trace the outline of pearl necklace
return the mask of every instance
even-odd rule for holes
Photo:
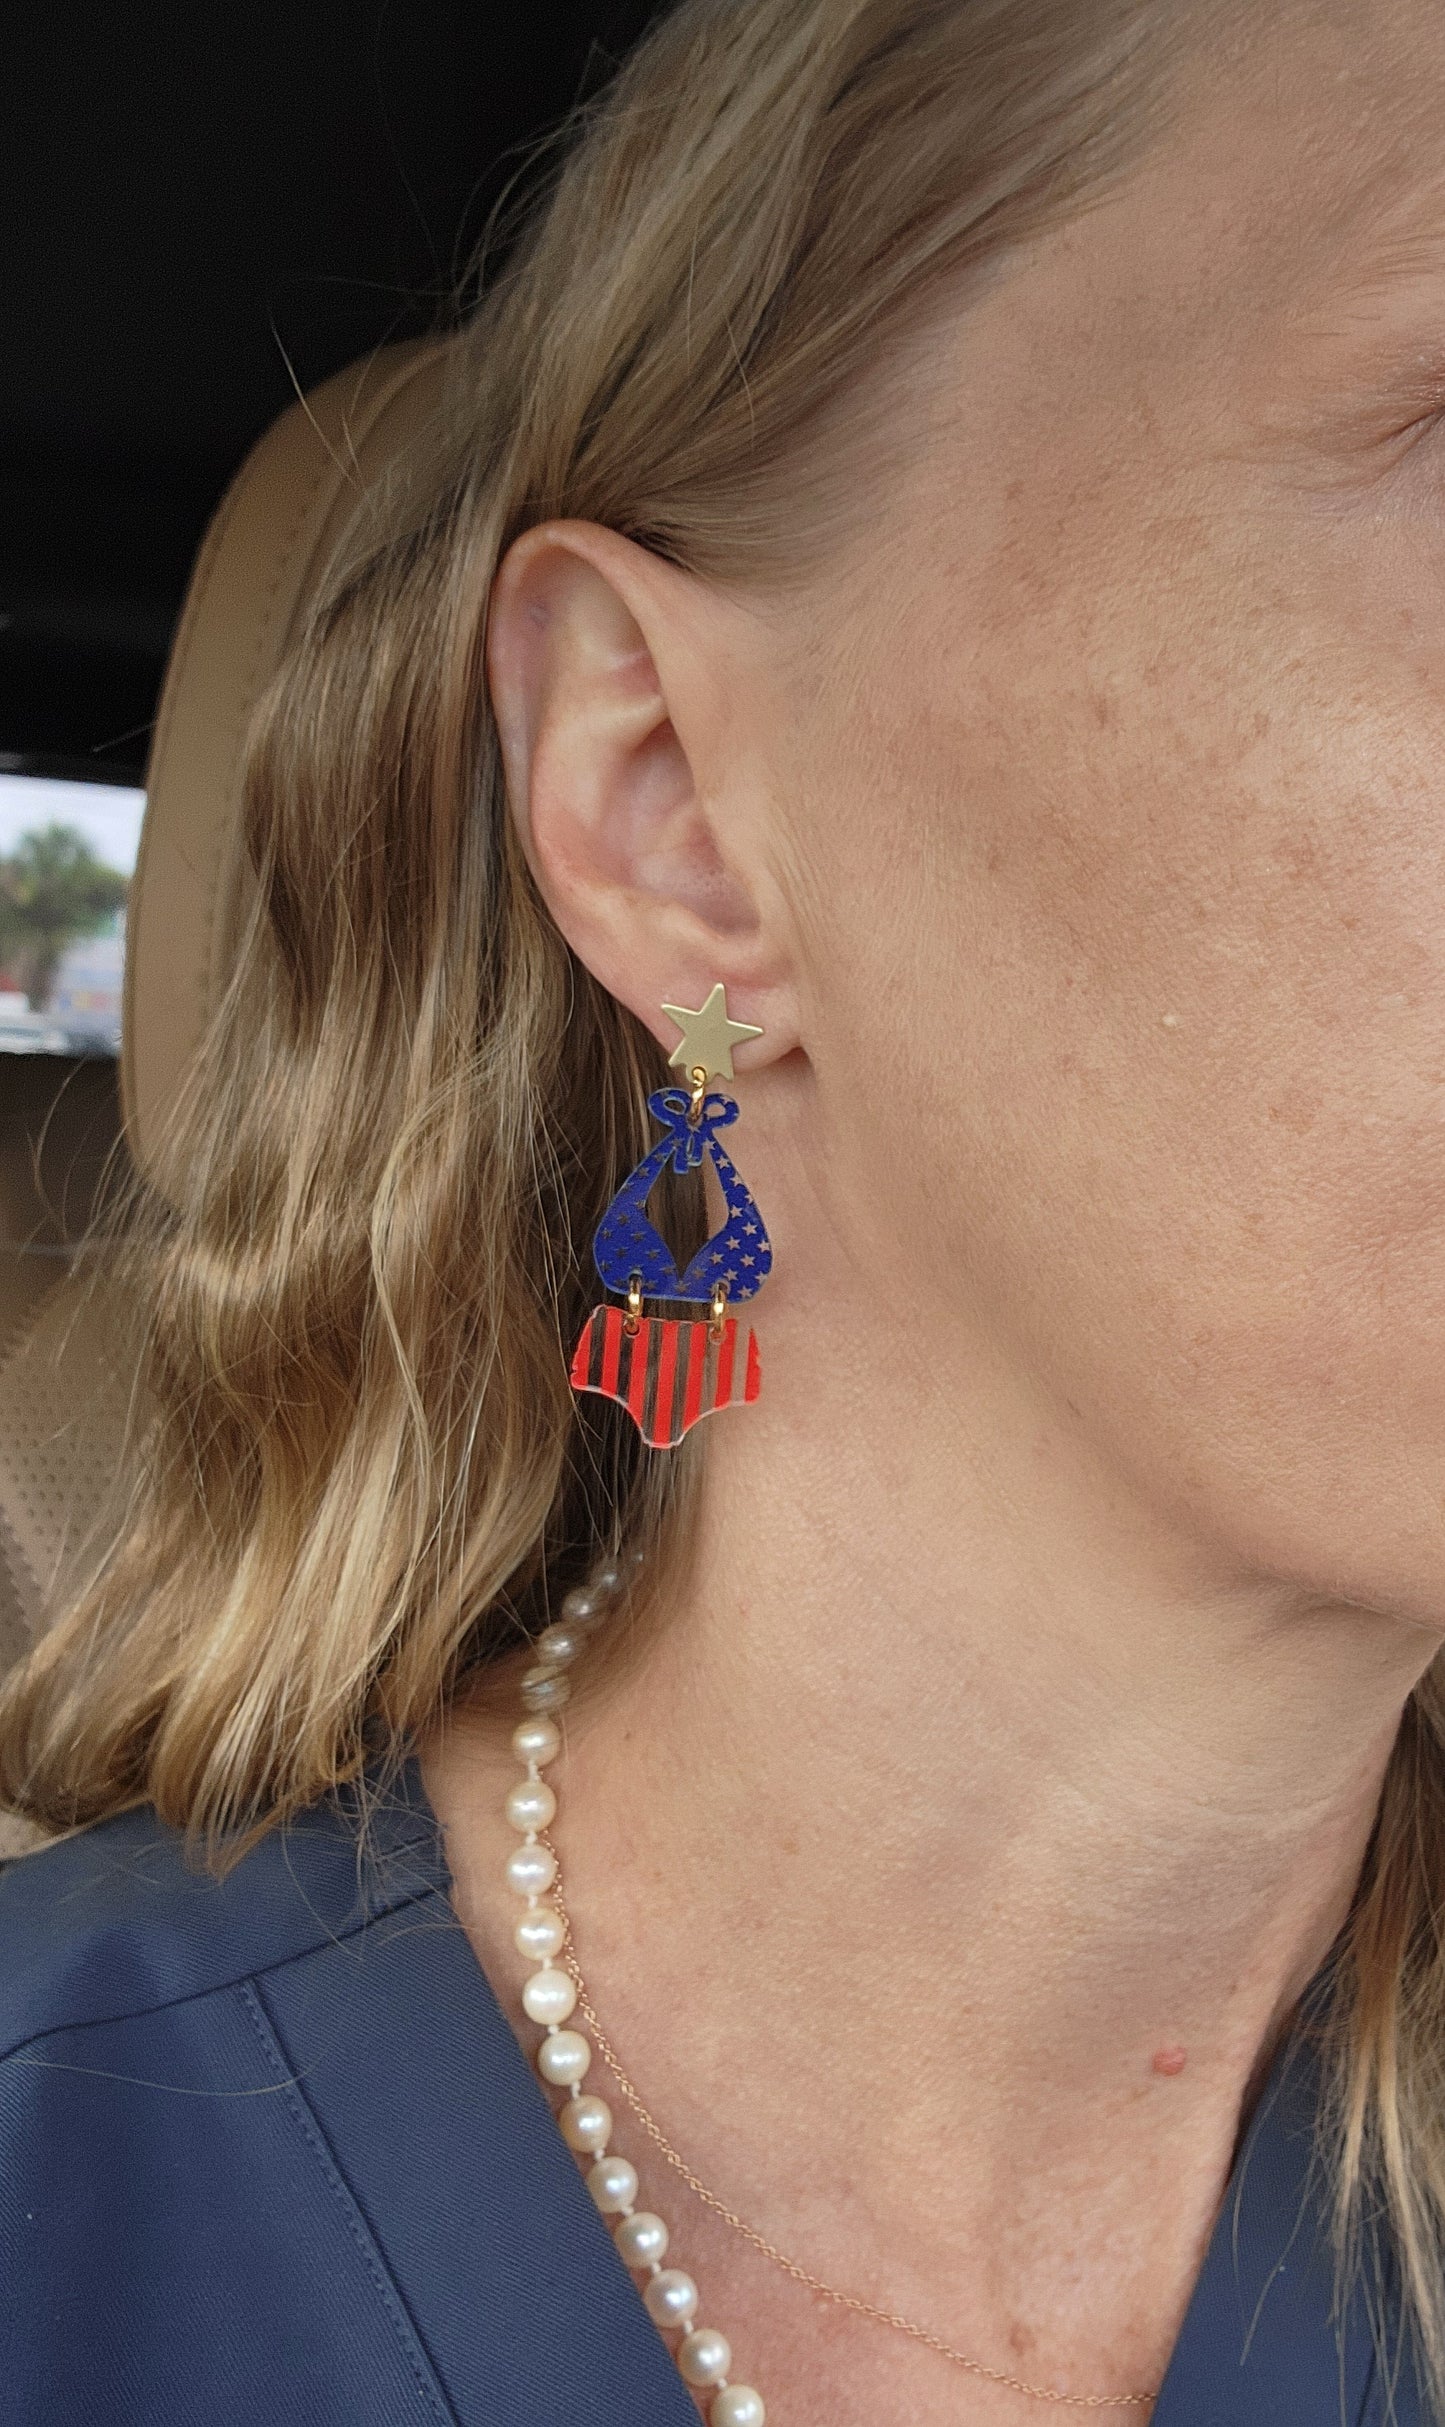
[[[626,2265],[646,2275],[641,2297],[659,2330],[684,2329],[675,2356],[683,2378],[694,2391],[710,2391],[708,2427],[764,2427],[765,2405],[754,2387],[729,2380],[732,2348],[722,2332],[696,2322],[699,2288],[685,2270],[662,2265],[671,2238],[662,2217],[637,2205],[638,2172],[626,2158],[609,2152],[614,2117],[605,2099],[581,2089],[592,2060],[592,2042],[567,2025],[579,1997],[575,1979],[555,1963],[568,1935],[565,1917],[545,1896],[559,1883],[556,1852],[542,1837],[556,1813],[556,1796],[540,1771],[560,1751],[561,1735],[548,1712],[568,1700],[571,1684],[560,1672],[581,1647],[581,1629],[617,1590],[622,1577],[611,1568],[595,1579],[591,1594],[571,1593],[563,1609],[570,1623],[548,1628],[535,1644],[542,1663],[524,1676],[521,1693],[528,1714],[512,1733],[512,1748],[527,1770],[505,1799],[507,1818],[523,1839],[506,1864],[508,1883],[526,1905],[513,1933],[519,1952],[539,1965],[523,1985],[522,2004],[529,2019],[545,2029],[535,2060],[543,2081],[568,2093],[557,2115],[562,2135],[575,2154],[590,2160],[586,2183],[602,2215],[617,2219],[612,2234]]]
[[[1096,2411],[1148,2406],[1157,2394],[1083,2395],[1035,2385],[982,2363],[896,2312],[831,2287],[780,2251],[703,2185],[666,2139],[623,2072],[589,2002],[574,1952],[555,1848],[547,1835],[557,1810],[556,1794],[540,1772],[561,1750],[561,1735],[551,1715],[571,1698],[568,1670],[627,1581],[625,1568],[613,1559],[596,1571],[588,1586],[567,1593],[560,1622],[540,1632],[532,1647],[537,1662],[520,1679],[525,1715],[510,1740],[526,1775],[507,1792],[505,1815],[522,1840],[505,1865],[508,1884],[526,1906],[513,1931],[518,1952],[537,1965],[521,1990],[524,2013],[545,2032],[534,2061],[544,2083],[567,2093],[556,2115],[563,2138],[578,2157],[589,2161],[587,2184],[628,2268],[645,2274],[642,2301],[661,2332],[683,2330],[673,2355],[690,2390],[708,2396],[708,2427],[765,2427],[765,2404],[755,2388],[729,2379],[732,2347],[720,2330],[696,2323],[699,2287],[685,2270],[662,2265],[670,2244],[669,2228],[656,2212],[636,2207],[640,2177],[628,2159],[610,2151],[614,2119],[606,2099],[581,2089],[593,2057],[592,2041],[569,2023],[579,2001],[606,2062],[649,2136],[697,2195],[764,2255],[825,2299],[894,2328],[983,2380],[1043,2403]]]

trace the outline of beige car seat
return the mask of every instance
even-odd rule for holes
[[[226,494],[199,554],[171,652],[148,768],[146,812],[130,902],[119,1096],[106,1065],[76,1065],[56,1091],[55,1066],[14,1056],[0,1075],[0,1668],[15,1658],[64,1598],[70,1566],[107,1506],[136,1379],[125,1309],[91,1286],[79,1240],[106,1148],[128,1155],[163,1189],[162,1117],[229,971],[247,879],[237,823],[241,743],[251,709],[279,660],[358,491],[399,457],[434,409],[443,347],[412,345],[387,350],[297,402],[255,447]],[[28,1840],[19,1825],[0,1816],[0,1855]]]

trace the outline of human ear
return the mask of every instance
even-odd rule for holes
[[[797,1040],[780,905],[770,884],[756,788],[742,780],[742,755],[729,745],[740,703],[726,699],[730,678],[746,687],[746,673],[730,664],[726,611],[696,579],[600,525],[554,521],[525,533],[508,552],[493,588],[486,661],[513,813],[531,870],[562,934],[593,975],[671,1047],[677,1030],[659,1010],[664,1000],[698,1003],[721,981],[733,1016],[764,1028],[765,1039],[740,1051],[741,1068],[774,1059]]]

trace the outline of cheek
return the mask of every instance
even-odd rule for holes
[[[870,696],[881,704],[833,776],[832,939],[823,1053],[852,1075],[860,1111],[840,1154],[839,1179],[890,1233],[866,1241],[923,1291],[949,1274],[957,1321],[986,1327],[1076,1407],[1134,1475],[1271,1568],[1324,1573],[1413,1610],[1445,1551],[1445,893],[1445,657],[1402,629],[1400,589],[1339,540],[1298,553],[1294,595],[1280,595],[1278,529],[1222,558],[1176,550],[979,623],[994,635],[965,662],[918,631]]]

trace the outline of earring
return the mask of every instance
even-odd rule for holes
[[[686,1071],[690,1086],[664,1088],[649,1095],[648,1108],[667,1132],[624,1181],[599,1223],[592,1250],[603,1285],[626,1298],[626,1307],[600,1305],[590,1317],[572,1358],[572,1388],[606,1397],[627,1409],[650,1447],[674,1448],[701,1418],[723,1407],[757,1400],[760,1387],[760,1359],[755,1333],[727,1310],[754,1297],[771,1271],[772,1250],[759,1210],[717,1135],[739,1118],[735,1099],[709,1090],[714,1077],[733,1082],[733,1047],[764,1032],[728,1017],[724,986],[717,984],[699,1011],[673,1005],[661,1006],[683,1033],[668,1065]],[[678,1174],[698,1169],[710,1158],[727,1203],[726,1221],[679,1273],[671,1251],[645,1212],[646,1199],[670,1162]],[[646,1297],[707,1303],[706,1320],[651,1317],[643,1311]]]

